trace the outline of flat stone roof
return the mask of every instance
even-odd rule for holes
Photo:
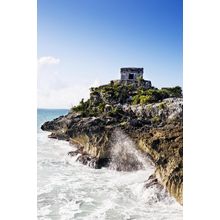
[[[144,68],[129,67],[123,67],[125,68],[120,68],[120,72],[122,73],[127,72],[132,72],[143,73],[144,69]]]

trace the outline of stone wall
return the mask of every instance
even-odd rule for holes
[[[144,78],[143,77],[143,68],[121,68],[120,70],[121,76],[121,80],[136,80],[140,77]],[[129,75],[132,74],[134,75],[134,78],[133,79],[129,79]]]
[[[131,84],[138,88],[138,87],[142,87],[146,89],[148,89],[152,88],[152,86],[151,81],[147,80],[140,80],[142,81],[135,80],[131,81],[133,80],[122,80],[120,81],[119,82],[120,84],[127,85]],[[116,82],[118,83],[118,81]]]
[[[142,68],[121,68],[120,71],[122,73],[131,73],[135,72],[138,73],[142,73],[143,75],[144,69]]]

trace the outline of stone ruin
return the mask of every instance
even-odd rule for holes
[[[151,82],[151,81],[143,79],[144,68],[127,67],[125,68],[121,68],[120,70],[121,78],[119,82],[122,84],[128,85],[130,84],[134,84],[138,86],[141,86],[147,89],[152,87]]]

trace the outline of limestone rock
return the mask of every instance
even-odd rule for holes
[[[156,168],[154,176],[146,183],[146,188],[158,184],[166,188],[167,192],[175,198],[181,205],[183,201],[182,197],[183,189],[183,136],[182,125],[183,109],[182,98],[178,97],[166,98],[157,102],[146,104],[139,104],[135,105],[131,103],[132,98],[138,91],[134,90],[130,87],[119,86],[115,88],[107,86],[102,86],[97,89],[91,89],[90,99],[85,102],[82,101],[80,106],[73,109],[65,116],[61,116],[51,121],[45,123],[40,127],[44,130],[52,132],[49,137],[68,141],[79,149],[68,154],[71,156],[77,156],[77,161],[94,168],[100,168],[104,166],[110,166],[115,159],[118,161],[116,168],[118,170],[123,170],[127,171],[142,168],[138,161],[132,158],[132,154],[126,154],[125,160],[120,160],[125,154],[116,156],[111,153],[114,143],[112,136],[115,131],[121,131],[134,142],[136,147],[152,160]]]

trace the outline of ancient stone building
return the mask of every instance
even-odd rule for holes
[[[143,78],[143,68],[121,68],[120,70],[121,76],[121,80],[134,80],[132,81],[137,80]]]
[[[151,81],[143,79],[144,68],[126,67],[127,68],[122,68],[120,69],[121,79],[121,83],[128,84],[136,84],[138,86],[142,86],[146,88],[151,88]]]

